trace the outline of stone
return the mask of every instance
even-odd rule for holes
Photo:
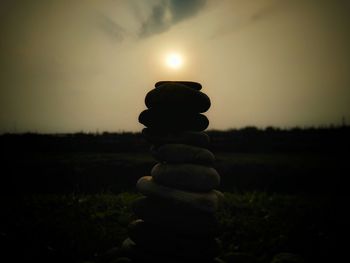
[[[160,233],[156,227],[149,229],[143,229],[143,231],[140,231],[142,227],[147,227],[148,225],[139,224],[138,228],[139,232],[130,230],[129,234],[134,236],[131,238],[135,241],[136,245],[141,247],[149,251],[153,251],[153,254],[164,255],[174,255],[177,257],[193,257],[195,256],[205,258],[213,257],[217,256],[220,248],[219,244],[216,239],[210,238],[199,238],[195,239],[187,238],[183,238],[179,237],[176,233]],[[148,234],[140,234],[140,232],[146,233]]]
[[[105,252],[100,254],[99,256],[99,260],[105,262],[110,262],[115,259],[120,257],[122,255],[121,250],[119,247],[114,247],[112,248],[111,248]]]
[[[151,229],[148,225],[150,224],[145,223],[145,221],[141,219],[139,219],[132,221],[128,226],[128,235],[137,245],[141,245],[142,246],[143,241],[141,240],[151,238],[155,235],[162,235],[162,233],[160,233],[156,227]]]
[[[214,168],[196,164],[171,164],[157,163],[153,168],[151,172],[154,181],[159,184],[173,188],[184,190],[200,192],[206,192],[214,189],[218,187],[220,183],[220,176]]]
[[[195,216],[204,217],[207,215],[214,216],[210,213],[194,209],[181,202],[174,200],[167,200],[145,196],[141,196],[134,201],[131,207],[133,212],[137,215],[141,211],[150,212],[157,216],[164,214],[171,216],[180,215],[185,217],[190,216],[190,217]]]
[[[162,233],[167,233],[170,235],[176,235],[183,238],[190,238],[194,239],[199,238],[213,238],[217,236],[219,230],[218,223],[217,219],[213,219],[208,215],[203,218],[192,216],[186,220],[183,216],[177,215],[175,217],[171,217],[165,214],[161,214],[160,216],[156,217],[156,213],[145,212],[144,214],[140,216],[147,224],[153,225],[157,226],[157,230]],[[155,235],[159,232],[154,232]]]
[[[153,251],[146,250],[145,248],[140,247],[139,246],[132,257],[134,263],[179,263],[181,262],[176,261],[172,260],[174,259],[170,259],[167,257],[162,256],[164,255],[159,255],[159,254]]]
[[[123,242],[121,247],[121,251],[123,251],[120,253],[128,255],[132,254],[136,246],[135,242],[130,238],[126,238]]]
[[[250,254],[242,252],[229,252],[225,254],[224,253],[223,259],[228,263],[258,263],[258,259],[254,256]]]
[[[158,230],[156,228],[152,228],[146,225],[148,225],[144,220],[140,219],[137,219],[133,221],[128,225],[128,235],[131,239],[136,241],[138,238],[138,236],[146,236],[151,234],[154,235],[155,233],[158,234]],[[136,239],[135,237],[136,235]]]
[[[202,89],[202,85],[201,84],[197,82],[187,81],[160,81],[155,84],[155,88],[161,88],[163,84],[172,83],[176,83],[185,85],[193,89],[198,90],[198,91]]]
[[[151,176],[145,176],[140,178],[137,182],[136,187],[138,191],[147,196],[158,198],[162,198],[173,201],[183,203],[183,204],[198,210],[206,212],[215,212],[218,207],[218,198],[216,193],[212,191],[201,193],[180,190],[160,185],[154,182]]]
[[[209,146],[210,141],[209,137],[206,133],[202,132],[187,131],[183,132],[176,132],[168,133],[148,128],[143,128],[142,133],[143,137],[149,142],[153,144],[157,147],[164,144],[186,144],[206,148]]]
[[[216,218],[213,214],[201,212],[196,210],[192,211],[179,205],[173,205],[170,201],[169,207],[166,207],[161,200],[152,199],[148,197],[142,197],[134,202],[132,208],[135,214],[150,225],[156,225],[160,232],[175,233],[180,236],[187,237],[209,237],[213,238],[218,232],[218,222]]]
[[[154,147],[156,146],[151,147],[151,153],[153,157],[157,160],[162,162],[173,163],[191,163],[208,165],[212,165],[215,161],[215,157],[212,152],[204,148],[192,146],[184,144],[165,144],[159,147]]]
[[[142,263],[198,263],[196,262],[205,263],[212,263],[217,262],[211,257],[205,257],[202,255],[189,255],[185,256],[174,252],[170,254],[167,254],[162,251],[158,252],[155,248],[151,247],[147,247],[147,248],[139,246],[135,252],[133,258],[133,262]]]
[[[183,232],[174,231],[171,226],[172,223],[167,226],[169,227],[163,227],[163,225],[153,224],[155,223],[150,223],[141,219],[138,219],[131,222],[128,227],[128,233],[130,238],[135,241],[136,244],[139,244],[147,242],[159,241],[160,239],[167,240],[167,245],[173,243],[174,246],[177,242],[181,242],[182,244],[187,243],[190,245],[194,242],[210,243],[214,238],[210,236],[201,236],[187,235],[185,236],[182,234]]]
[[[299,255],[291,253],[279,253],[274,256],[271,262],[272,263],[305,263],[305,262],[304,258]]]
[[[219,209],[222,208],[223,208],[225,199],[225,196],[223,192],[222,194],[222,192],[215,189],[214,188],[213,192],[216,193],[217,197],[218,197]]]
[[[206,112],[210,107],[211,103],[209,97],[205,94],[201,92],[184,85],[175,83],[164,83],[161,88],[157,88],[152,90],[147,93],[145,100],[145,105],[149,108],[157,108],[162,110],[167,109],[171,109],[173,110],[181,108],[184,111],[188,112],[199,113]]]
[[[214,259],[213,263],[226,263],[226,262],[219,258],[214,258]]]
[[[117,259],[110,262],[111,263],[132,263],[132,260],[130,258],[124,257],[119,257],[121,258],[117,258]]]
[[[218,234],[219,224],[215,213],[224,198],[222,193],[216,190],[220,182],[220,177],[216,170],[212,167],[215,161],[214,155],[207,149],[209,145],[209,136],[203,132],[209,126],[209,121],[202,113],[207,111],[211,105],[209,97],[200,91],[202,87],[200,83],[188,81],[160,81],[155,84],[155,88],[147,93],[145,100],[146,109],[139,116],[139,122],[147,126],[142,131],[143,137],[152,144],[151,153],[159,162],[151,171],[151,176],[144,176],[137,181],[136,188],[144,196],[134,201],[132,208],[138,218],[128,225],[129,241],[124,243],[123,247],[130,247],[133,253],[127,256],[135,262],[163,262],[174,263],[201,262],[206,263],[223,262],[216,257],[221,253],[221,242],[214,237]]]
[[[159,130],[170,131],[203,131],[208,127],[209,123],[207,117],[201,114],[197,113],[192,113],[188,114],[177,111],[164,111],[157,109],[158,110],[152,109],[148,109],[141,112],[139,116],[139,122],[147,127]]]

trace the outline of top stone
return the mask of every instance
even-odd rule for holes
[[[167,83],[163,84],[160,88],[156,88],[148,92],[145,99],[145,105],[149,108],[157,108],[161,110],[172,109],[180,109],[185,112],[200,113],[205,112],[209,109],[211,104],[210,100],[208,96],[202,92],[191,88],[185,85],[174,82],[172,83]]]
[[[187,81],[160,81],[155,84],[156,89],[157,88],[160,88],[163,84],[172,83],[176,83],[184,85],[196,90],[198,90],[198,91],[202,89],[202,85],[201,84],[197,82]]]

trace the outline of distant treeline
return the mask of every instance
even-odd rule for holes
[[[350,126],[343,126],[341,127],[313,128],[301,128],[283,129],[272,127],[261,129],[254,127],[247,127],[239,129],[233,129],[224,131],[212,130],[206,131],[211,139],[211,150],[221,152],[313,152],[326,151],[349,152],[350,146]],[[25,152],[143,152],[148,151],[150,144],[144,140],[140,133],[125,132],[119,133],[112,133],[108,132],[98,133],[86,133],[81,132],[69,134],[42,134],[34,133],[12,134],[7,133],[0,136],[0,141],[3,152],[16,152],[20,151]]]

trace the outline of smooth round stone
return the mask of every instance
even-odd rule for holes
[[[125,257],[119,257],[121,258],[117,258],[117,259],[110,262],[111,263],[130,263],[134,262],[129,258]]]
[[[151,147],[151,152],[154,158],[161,162],[174,163],[186,163],[188,162],[208,165],[212,165],[215,161],[215,157],[213,153],[208,150],[204,148],[192,146],[184,144],[165,144],[159,147]]]
[[[189,243],[204,241],[209,242],[214,239],[214,237],[201,235],[201,236],[188,235],[184,237],[183,235],[179,235],[179,232],[173,230],[170,224],[166,229],[163,225],[153,224],[155,223],[150,223],[141,219],[138,219],[131,222],[128,227],[128,234],[131,239],[135,241],[136,245],[145,240],[145,236],[149,242],[151,238],[157,239],[161,238],[165,240],[170,240],[166,243],[177,242],[178,239],[185,240],[187,239]]]
[[[247,253],[241,252],[229,252],[223,255],[223,257],[224,261],[230,263],[257,263],[260,261],[252,255]]]
[[[147,127],[160,130],[169,131],[202,131],[206,129],[209,125],[209,121],[206,116],[198,113],[191,113],[187,114],[182,112],[176,111],[164,111],[157,109],[149,109],[141,112],[139,116],[139,122]]]
[[[128,226],[128,236],[137,243],[138,243],[137,240],[141,238],[143,237],[141,236],[153,235],[151,236],[160,234],[158,230],[156,228],[148,226],[148,225],[145,221],[141,219],[139,219],[132,221]]]
[[[218,187],[220,183],[220,176],[214,168],[201,165],[193,164],[171,164],[157,163],[152,169],[151,174],[155,182],[162,185],[177,189],[184,190],[192,191],[205,192],[212,190]]]
[[[218,246],[215,243],[215,239],[209,241],[197,240],[196,241],[185,239],[180,239],[160,238],[156,236],[151,237],[147,235],[143,240],[141,239],[137,241],[140,245],[148,250],[152,251],[157,252],[161,255],[174,255],[174,257],[179,258],[187,257],[204,259],[211,258],[218,256],[219,250]]]
[[[143,137],[149,142],[157,146],[165,144],[184,144],[201,147],[206,148],[209,146],[210,141],[209,137],[206,133],[202,132],[184,131],[186,132],[176,132],[168,133],[148,128],[143,128],[142,133]]]
[[[153,215],[158,216],[164,215],[168,215],[171,217],[181,216],[182,217],[191,218],[193,217],[206,218],[208,215],[211,219],[216,217],[211,213],[195,209],[183,203],[176,200],[172,200],[156,198],[145,196],[141,196],[132,202],[132,209],[135,213],[135,214],[140,216],[145,214],[149,212]]]
[[[196,262],[205,263],[216,263],[212,256],[197,255],[193,255],[189,254],[187,255],[179,254],[176,252],[169,253],[168,251],[161,251],[157,250],[157,247],[149,247],[151,246],[142,247],[141,245],[136,249],[132,258],[134,263],[192,263],[198,263]]]
[[[275,255],[272,260],[271,263],[304,263],[306,262],[304,258],[301,256],[297,254],[289,253],[280,253],[276,255]]]
[[[222,192],[215,189],[213,191],[215,192],[218,198],[219,202],[219,207],[223,207],[225,198],[224,193],[222,193]]]
[[[122,243],[121,249],[122,253],[129,255],[132,253],[136,246],[135,242],[130,238],[126,238]]]
[[[187,81],[160,81],[155,84],[156,89],[157,88],[161,88],[163,84],[172,83],[176,83],[184,85],[196,90],[198,90],[198,91],[202,89],[202,85],[201,84],[197,82]]]
[[[148,197],[142,197],[134,201],[132,208],[135,214],[151,225],[157,226],[160,232],[174,233],[180,236],[187,237],[209,237],[214,238],[218,233],[218,221],[214,214],[210,213],[205,213],[197,210],[185,208],[180,205],[174,205],[170,201],[167,207],[166,202],[160,200],[152,199]]]
[[[216,258],[210,263],[227,263],[219,258]]]
[[[175,260],[168,257],[169,256],[160,255],[157,252],[153,251],[146,250],[145,248],[140,247],[139,246],[132,257],[133,263],[179,263],[184,263],[186,262],[179,261],[175,261]]]
[[[188,255],[190,256],[201,255],[206,257],[210,256],[214,257],[217,256],[219,245],[217,241],[213,238],[198,238],[194,239],[190,238],[182,238],[177,235],[177,233],[171,233],[163,232],[159,231],[155,225],[151,225],[146,223],[142,220],[138,220],[133,222],[129,227],[128,231],[131,238],[138,246],[144,248],[148,250],[158,251],[159,254],[171,254],[176,251],[178,256]]]
[[[182,84],[172,83],[164,83],[161,88],[157,88],[152,90],[147,93],[145,100],[145,105],[149,108],[170,109],[176,109],[180,108],[185,111],[190,111],[194,113],[201,112],[206,112],[210,107],[211,103],[209,97],[205,94],[201,92]]]
[[[122,252],[120,247],[114,247],[101,254],[100,253],[99,257],[102,262],[111,262],[113,260],[122,256]]]
[[[160,185],[154,182],[151,176],[144,176],[139,179],[135,187],[143,194],[147,196],[158,198],[162,198],[182,203],[193,208],[201,211],[210,212],[214,212],[217,210],[219,203],[218,198],[216,193],[212,191],[201,193],[180,190]]]

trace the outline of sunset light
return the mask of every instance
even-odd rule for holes
[[[166,58],[166,65],[171,68],[173,69],[177,69],[181,68],[183,64],[183,60],[181,55],[177,53],[170,53]]]

